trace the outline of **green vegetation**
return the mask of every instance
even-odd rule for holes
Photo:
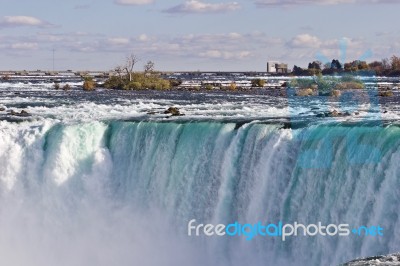
[[[347,90],[362,89],[366,86],[359,80],[351,76],[347,75],[341,77],[327,76],[318,75],[311,78],[305,78],[293,79],[290,84],[290,87],[297,88],[296,95],[301,96],[307,96],[314,95],[316,91],[320,95],[330,95],[338,97],[341,90]]]
[[[317,88],[320,94],[325,94],[330,93],[331,90],[337,87],[338,84],[340,84],[341,80],[340,78],[332,77],[325,77],[321,75],[319,75],[314,79],[317,85]]]
[[[210,84],[208,84],[203,87],[207,90],[213,90],[214,86]]]
[[[351,81],[349,82],[344,82],[338,83],[335,87],[336,90],[358,90],[366,88],[364,84],[360,82]]]
[[[349,73],[359,75],[363,75],[392,76],[400,76],[400,57],[393,55],[390,59],[386,58],[380,61],[376,61],[369,63],[365,61],[357,60],[349,62],[343,64],[336,59],[334,59],[330,62],[324,64],[319,61],[314,61],[309,63],[307,69],[302,68],[295,65],[293,69],[292,73],[297,76],[308,76],[317,75],[321,74],[326,75]]]
[[[169,80],[169,81],[171,85],[171,87],[176,87],[182,84],[182,80],[178,79],[173,79]]]
[[[265,80],[263,79],[258,78],[254,79],[251,81],[252,87],[264,87],[265,83]]]
[[[117,75],[112,76],[104,82],[104,87],[108,89],[127,90],[141,90],[145,89],[160,90],[167,90],[171,88],[171,86],[179,85],[180,81],[175,80],[171,81],[161,78],[159,74],[154,71],[154,63],[151,61],[149,61],[145,64],[143,73],[139,73],[133,72],[133,68],[135,64],[139,61],[138,57],[132,54],[127,59],[126,66],[120,66],[115,68],[115,72]]]
[[[393,97],[394,95],[394,93],[392,91],[388,90],[383,90],[381,91],[377,94],[381,97]]]
[[[133,73],[129,76],[112,76],[104,83],[104,87],[108,89],[132,90],[150,89],[159,90],[167,90],[171,88],[171,83],[167,80],[160,78],[158,75],[154,74]]]
[[[105,88],[110,89],[123,89],[125,83],[127,83],[127,79],[119,76],[111,76],[110,78],[105,81],[104,86]]]

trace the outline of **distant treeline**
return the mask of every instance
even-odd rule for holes
[[[333,59],[332,62],[323,64],[322,62],[318,61],[314,61],[309,63],[307,69],[302,68],[295,65],[292,72],[295,75],[299,76],[320,75],[320,74],[327,75],[337,74],[344,73],[352,73],[362,75],[392,76],[400,76],[400,58],[394,55],[389,59],[387,58],[380,61],[376,61],[369,63],[365,61],[357,60],[343,64],[343,63],[336,59]]]

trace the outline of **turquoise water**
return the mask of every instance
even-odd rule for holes
[[[334,265],[358,257],[399,251],[400,221],[398,213],[400,176],[398,164],[400,157],[400,129],[396,126],[348,126],[344,124],[319,124],[291,129],[280,124],[203,122],[132,122],[114,121],[65,124],[61,123],[46,123],[39,125],[0,122],[1,135],[0,142],[0,225],[3,229],[0,243],[2,260],[13,265],[167,265]],[[347,223],[353,226],[381,225],[386,230],[383,237],[360,236],[336,237],[303,237],[291,238],[284,242],[276,238],[258,236],[250,242],[243,238],[187,237],[187,225],[191,218],[203,223],[255,223],[259,222],[278,223]]]
[[[47,80],[15,77],[10,81],[0,81],[0,264],[11,266],[27,265],[34,266],[89,266],[220,265],[224,266],[261,265],[334,265],[360,257],[398,252],[400,248],[400,227],[398,211],[400,205],[399,148],[400,142],[398,92],[393,97],[377,98],[376,83],[369,81],[367,91],[349,91],[340,98],[320,96],[302,98],[293,95],[293,90],[262,90],[230,93],[220,92],[141,91],[137,92],[99,90],[87,93],[81,89],[81,80],[60,80],[72,86],[72,90],[67,92],[52,89],[53,83]],[[363,226],[379,226],[385,229],[382,237],[351,234],[347,236],[289,237],[284,241],[279,237],[257,235],[249,242],[245,236],[225,237],[188,236],[188,222],[195,219],[198,224],[264,223],[270,224],[349,224],[350,230]],[[171,117],[163,112],[171,106],[178,107],[185,116]],[[347,114],[342,117],[324,117],[320,115],[335,110]],[[12,115],[23,111],[28,111],[28,117]]]

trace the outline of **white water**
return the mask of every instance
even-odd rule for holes
[[[397,251],[400,246],[399,191],[399,170],[397,164],[400,158],[400,130],[396,127],[374,129],[318,126],[298,130],[282,129],[278,126],[253,123],[247,124],[236,130],[233,123],[185,123],[113,122],[109,124],[95,122],[79,124],[19,123],[0,122],[0,229],[0,256],[2,265],[332,265],[358,257]],[[381,225],[386,229],[384,238],[362,237],[334,238],[330,239],[301,237],[283,243],[275,239],[259,237],[249,242],[242,239],[190,238],[186,235],[187,223],[192,218],[204,223],[228,223],[237,220],[244,223],[263,221],[275,223],[281,220],[288,223],[296,221],[304,223],[348,223],[352,225]],[[368,152],[361,156],[364,148],[350,141],[355,138],[378,149],[378,153]],[[324,140],[333,140],[331,159],[326,153],[320,136],[325,136]],[[307,141],[318,147],[315,153],[303,152]],[[313,162],[309,170],[304,162]]]
[[[87,122],[98,120],[128,119],[165,120],[163,113],[169,106],[179,107],[186,117],[168,118],[168,120],[193,120],[249,119],[253,120],[266,118],[270,119],[291,118],[305,118],[325,112],[336,110],[343,112],[348,112],[351,116],[340,118],[334,118],[335,121],[400,120],[399,106],[397,102],[392,102],[388,105],[379,104],[379,100],[370,98],[378,93],[373,88],[370,93],[358,92],[354,94],[352,98],[342,101],[328,97],[322,98],[317,97],[303,98],[279,95],[273,96],[260,94],[222,93],[209,94],[201,92],[183,96],[180,92],[169,92],[157,94],[143,94],[137,97],[131,92],[110,93],[105,90],[100,89],[95,93],[86,93],[81,91],[82,82],[70,82],[61,80],[60,87],[67,83],[72,87],[72,91],[53,90],[54,84],[50,82],[43,82],[33,83],[28,81],[22,82],[0,82],[0,107],[5,107],[7,111],[14,110],[19,111],[23,109],[27,111],[37,120],[48,119],[64,122],[74,122],[78,121]],[[322,122],[332,120],[325,118]],[[156,113],[148,116],[149,112]]]
[[[396,125],[382,127],[382,122],[389,124],[400,117],[397,103],[377,104],[369,99],[356,106],[325,98],[289,98],[259,94],[188,94],[175,92],[142,94],[100,91],[87,94],[76,88],[69,92],[52,90],[52,83],[0,83],[0,106],[6,109],[0,113],[0,265],[14,266],[27,265],[39,266],[136,265],[333,265],[359,257],[398,252],[400,248],[399,188],[400,130]],[[191,238],[187,236],[187,223],[191,218],[203,223],[259,222],[346,223],[355,226],[381,225],[385,230],[385,237],[309,238],[301,237],[284,242],[273,238],[257,237],[250,242],[240,238]],[[351,112],[351,117],[315,119],[316,114],[335,109]],[[173,118],[162,114],[170,106],[177,106],[186,116]],[[308,121],[298,129],[284,129],[281,122]],[[6,114],[10,111],[27,110],[32,116],[20,118]],[[74,87],[81,83],[68,83]],[[20,122],[7,122],[11,118]],[[138,122],[124,122],[120,120],[132,120]]]

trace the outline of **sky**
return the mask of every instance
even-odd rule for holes
[[[310,61],[319,60],[324,63],[335,58],[345,62],[360,59],[372,61],[400,54],[400,32],[399,23],[400,0],[215,0],[78,0],[0,0],[0,70],[52,70],[54,65],[55,70],[110,70],[124,63],[126,57],[133,52],[140,60],[134,68],[140,71],[148,60],[154,61],[156,70],[167,71],[265,71],[267,61],[275,61],[306,67]]]

